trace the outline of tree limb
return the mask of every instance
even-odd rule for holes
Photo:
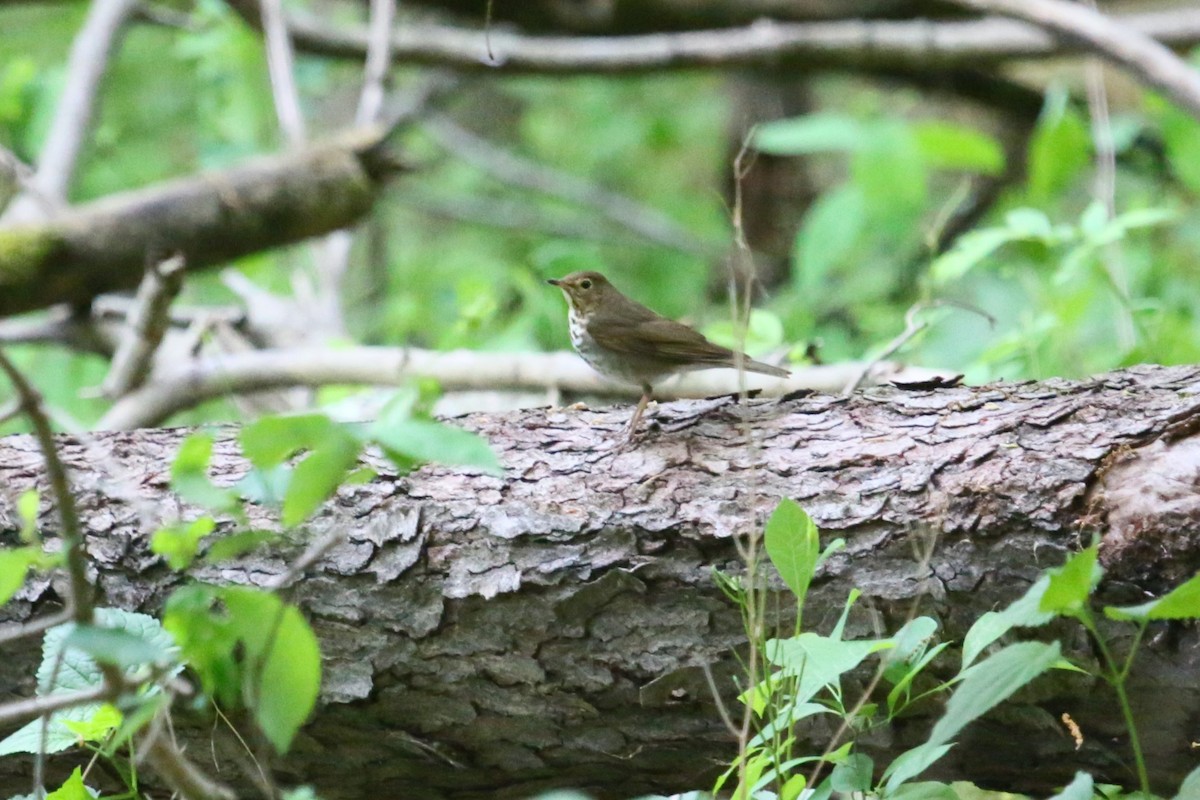
[[[735,755],[734,743],[712,704],[705,673],[731,698],[738,665],[732,652],[746,642],[739,611],[714,585],[713,567],[737,576],[743,568],[736,543],[787,496],[802,504],[827,535],[844,537],[847,545],[824,564],[804,608],[806,625],[824,633],[838,620],[851,587],[864,591],[845,625],[849,639],[894,632],[914,606],[940,623],[939,640],[957,642],[980,613],[1001,607],[1099,531],[1107,576],[1103,601],[1130,605],[1190,577],[1199,565],[1200,367],[1138,367],[1088,379],[915,391],[877,387],[848,398],[820,395],[774,401],[682,401],[658,407],[645,438],[629,451],[610,447],[627,419],[627,410],[538,410],[465,416],[454,422],[487,438],[506,470],[502,477],[432,465],[402,476],[375,462],[380,478],[342,489],[312,522],[309,538],[223,564],[197,563],[196,579],[265,587],[289,572],[297,554],[336,531],[347,536],[291,587],[321,639],[324,660],[322,704],[279,773],[333,798],[387,795],[437,800],[527,797],[545,789],[571,786],[602,799],[701,788]],[[1127,754],[1116,709],[1103,685],[1087,674],[1057,671],[968,729],[930,775],[1046,796],[1082,768],[1102,782],[1124,783]],[[105,603],[154,612],[179,581],[148,548],[147,510],[192,515],[167,488],[166,467],[188,430],[149,430],[59,438],[60,451],[79,481],[89,547]],[[1200,631],[1181,625],[1151,637],[1130,678],[1135,713],[1154,716],[1144,745],[1167,797],[1196,763],[1188,743],[1200,708]],[[942,709],[934,702],[861,740],[878,764],[921,741]],[[43,482],[29,436],[0,439],[0,482],[14,494]],[[33,582],[0,611],[0,620],[24,621],[54,608],[58,597],[49,584]],[[248,469],[227,430],[213,448],[213,480],[230,486]],[[29,688],[36,641],[0,660],[0,685]],[[1033,634],[1062,639],[1066,655],[1085,668],[1095,664],[1088,638],[1067,624]],[[799,753],[821,752],[832,731],[817,725],[797,729]],[[942,681],[958,667],[957,643],[928,678]],[[1080,750],[1056,723],[1068,711],[1085,738]],[[274,528],[274,512],[256,505],[249,510],[253,529]],[[207,724],[184,738],[208,753],[214,733]],[[843,683],[847,705],[860,700],[859,675]],[[10,785],[18,761],[0,759],[0,783]],[[0,496],[0,520],[16,519],[12,499]],[[772,602],[789,609],[795,600],[781,593]]]
[[[545,73],[610,73],[641,72],[671,68],[736,66],[857,68],[978,66],[1011,59],[1055,57],[1089,50],[1083,42],[1061,39],[1033,25],[993,17],[968,21],[910,21],[853,20],[805,23],[778,23],[765,20],[742,28],[607,37],[541,36],[498,30],[484,32],[431,23],[409,23],[393,32],[392,57],[397,63],[439,65],[461,70]],[[325,20],[293,13],[288,20],[296,48],[331,57],[361,59],[367,51],[368,31],[362,26],[333,27]],[[1173,46],[1185,46],[1200,41],[1200,10],[1175,9],[1114,15],[1113,23]],[[488,35],[495,60],[488,59]],[[242,11],[244,1],[233,4]]]
[[[117,430],[159,425],[180,411],[219,397],[289,387],[346,384],[377,385],[401,385],[418,378],[433,378],[446,391],[481,389],[557,389],[574,393],[629,397],[640,396],[636,389],[604,381],[572,353],[492,353],[464,350],[449,352],[368,346],[348,348],[303,348],[255,351],[198,358],[155,376],[147,384],[117,401],[96,427]],[[793,369],[790,379],[780,380],[747,373],[745,387],[775,395],[804,390],[838,391],[863,368],[858,363],[849,363]],[[688,374],[657,391],[659,397],[706,397],[739,392],[737,373],[728,369]],[[871,371],[874,380],[922,380],[946,372],[906,367],[882,361]]]
[[[378,129],[352,131],[337,139],[299,151],[263,158],[228,170],[178,180],[115,195],[78,208],[57,219],[45,223],[0,228],[0,317],[65,302],[80,306],[101,293],[136,287],[149,259],[181,252],[190,270],[218,265],[248,254],[309,238],[352,224],[370,210],[385,179],[401,166]]]
[[[1118,18],[1104,15],[1086,5],[1060,0],[953,0],[961,5],[977,10],[1001,14],[1030,22],[1069,39],[1077,41],[1114,63],[1122,66],[1141,82],[1159,89],[1200,120],[1200,71],[1191,67],[1163,44]]]
[[[4,222],[22,222],[44,217],[46,201],[56,204],[65,203],[73,174],[84,142],[91,133],[91,121],[97,107],[101,83],[107,70],[111,53],[116,50],[126,26],[138,4],[136,0],[94,0],[83,26],[75,37],[66,69],[66,80],[45,143],[38,158],[36,173],[32,178],[33,190],[18,197],[3,216]]]

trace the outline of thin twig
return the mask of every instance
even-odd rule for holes
[[[943,299],[929,302],[917,302],[909,308],[905,316],[905,329],[888,343],[878,355],[863,363],[853,379],[847,383],[842,392],[843,396],[850,396],[857,390],[876,367],[888,359],[917,335],[928,327],[928,321],[917,318],[921,312],[938,307],[951,306],[975,313],[985,318],[992,325],[996,324],[994,318],[980,309],[957,301]]]
[[[660,211],[633,200],[628,197],[580,178],[519,156],[460,126],[444,115],[434,114],[424,120],[424,127],[443,148],[501,181],[592,209],[607,219],[653,242],[699,257],[712,257],[719,248],[711,243],[707,243]]]
[[[162,261],[151,264],[144,275],[133,305],[126,318],[125,333],[112,358],[109,370],[101,386],[100,393],[109,398],[119,397],[142,385],[150,375],[154,356],[160,345],[170,324],[169,313],[171,303],[182,288],[185,261],[181,253]]]
[[[957,4],[981,11],[996,13],[1030,22],[1058,35],[1083,42],[1092,50],[1125,69],[1141,82],[1159,89],[1194,116],[1200,119],[1200,74],[1167,47],[1135,29],[1084,5],[1066,0],[954,0]]]
[[[55,204],[64,204],[83,144],[91,134],[91,122],[96,110],[101,84],[113,53],[137,4],[137,0],[94,0],[83,25],[74,39],[67,65],[64,87],[56,108],[54,118],[39,156],[34,182],[37,191],[18,198],[10,207],[5,217],[6,221],[25,221],[42,216],[37,206],[45,205],[47,198]]]
[[[388,74],[391,67],[391,34],[396,14],[397,0],[371,0],[368,45],[364,69],[363,84],[355,118],[356,125],[363,126],[378,122],[382,112]]]
[[[92,688],[76,692],[51,694],[13,701],[0,705],[0,726],[4,726],[27,719],[45,716],[64,709],[112,698],[112,691],[106,686],[100,685]]]
[[[314,542],[291,564],[286,572],[274,578],[267,583],[267,588],[276,589],[284,588],[300,577],[307,569],[319,560],[330,550],[338,544],[346,540],[346,531],[339,528],[328,532],[325,536]]]
[[[72,618],[79,624],[92,623],[94,609],[91,584],[87,577],[86,558],[79,517],[71,492],[65,466],[58,456],[49,420],[42,409],[40,396],[15,367],[4,352],[0,349],[0,370],[6,374],[20,400],[24,412],[31,424],[45,460],[47,474],[61,524],[60,536],[64,544],[69,586],[69,606]]]
[[[209,777],[191,762],[168,736],[158,735],[144,754],[147,762],[168,784],[186,800],[236,800],[236,795],[233,790]]]
[[[290,35],[286,24],[281,0],[260,0],[260,10],[267,55],[268,68],[277,118],[286,141],[295,148],[301,145],[306,141],[306,127],[301,106],[299,90],[295,80],[293,64],[294,60]]]
[[[0,647],[19,639],[38,635],[58,625],[71,621],[72,615],[68,609],[54,614],[19,625],[13,625],[0,633]]]

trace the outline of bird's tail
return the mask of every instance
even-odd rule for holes
[[[747,357],[743,361],[741,365],[746,371],[759,373],[781,378],[786,378],[791,376],[788,370],[751,359]]]

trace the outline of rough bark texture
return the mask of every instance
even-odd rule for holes
[[[399,167],[394,154],[384,147],[379,130],[363,130],[298,152],[265,158],[227,170],[188,178],[104,198],[50,222],[0,228],[0,317],[61,303],[84,304],[98,294],[136,287],[149,262],[181,252],[189,270],[217,265],[254,252],[296,242],[351,225],[370,210],[383,181]]]
[[[1055,565],[1095,531],[1103,533],[1107,599],[1130,603],[1192,574],[1200,562],[1200,541],[1192,533],[1200,516],[1200,367],[1143,367],[1079,382],[1057,381],[924,391],[873,389],[849,399],[822,395],[738,404],[726,400],[684,401],[658,407],[648,438],[632,450],[612,451],[629,409],[530,411],[457,420],[491,439],[507,470],[504,479],[437,467],[344,490],[313,527],[345,529],[348,539],[291,589],[322,637],[327,663],[323,705],[280,770],[282,778],[312,780],[327,798],[376,797],[444,798],[523,797],[550,786],[576,786],[606,798],[702,786],[735,751],[704,686],[700,666],[712,664],[723,687],[735,667],[730,651],[744,639],[737,612],[714,586],[710,569],[739,570],[734,537],[760,525],[781,496],[801,501],[827,533],[845,537],[849,546],[826,565],[806,612],[806,624],[827,630],[852,586],[865,591],[850,626],[861,635],[897,628],[914,608],[940,619],[943,637],[959,637],[979,614],[1019,595],[1043,568]],[[1044,791],[1082,767],[1105,781],[1129,782],[1128,754],[1118,713],[1106,689],[1084,676],[1063,673],[1044,679],[970,729],[934,772],[1016,789]],[[88,519],[90,552],[106,604],[154,611],[177,581],[145,547],[155,520],[183,511],[166,490],[168,464],[183,431],[150,430],[61,440]],[[1159,630],[1136,665],[1132,695],[1155,778],[1171,793],[1196,762],[1200,648],[1194,628]],[[0,483],[9,497],[41,478],[40,456],[30,438],[0,441]],[[880,759],[921,741],[936,707],[870,739]],[[210,579],[262,585],[287,567],[278,553],[208,573]],[[42,580],[1,612],[16,621],[49,611],[58,601],[53,586]],[[36,648],[32,643],[0,660],[0,684],[28,692]],[[1073,659],[1092,664],[1090,644],[1072,627],[1055,628]],[[228,440],[216,455],[218,478],[232,480],[245,469]],[[1081,726],[1085,741],[1079,752],[1058,720],[1065,711]],[[17,527],[11,505],[0,505],[0,529]],[[0,760],[4,786],[17,761]],[[914,551],[930,547],[934,553],[924,568]]]

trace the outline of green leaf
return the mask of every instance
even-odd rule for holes
[[[69,730],[82,742],[101,742],[114,730],[123,723],[123,714],[113,705],[106,703],[101,705],[87,721],[73,721],[65,720],[64,725]]]
[[[843,265],[850,266],[849,258],[866,233],[867,224],[866,203],[861,189],[853,183],[848,183],[824,193],[811,205],[805,214],[795,239],[792,256],[793,262],[793,281],[801,291],[811,291],[823,286],[831,270]]]
[[[1197,767],[1185,777],[1174,800],[1195,800],[1195,798],[1200,797],[1200,767]]]
[[[888,800],[960,800],[959,796],[953,787],[944,783],[936,781],[932,782],[921,782],[902,785],[894,793],[887,794]]]
[[[752,133],[751,145],[759,151],[776,155],[799,155],[823,152],[843,152],[856,150],[866,146],[871,137],[868,126],[850,116],[834,113],[818,113],[799,117],[774,121],[758,125]]]
[[[216,563],[238,557],[256,548],[261,544],[272,541],[278,538],[279,534],[273,531],[265,530],[250,530],[235,533],[218,539],[212,542],[204,556],[205,562]]]
[[[370,426],[368,436],[388,450],[416,460],[450,465],[475,467],[488,474],[500,476],[504,473],[498,459],[485,439],[475,434],[452,426],[429,420],[407,419],[385,423],[381,420]]]
[[[228,705],[239,703],[250,710],[262,731],[280,753],[286,752],[297,730],[315,707],[321,676],[319,645],[310,627],[300,612],[271,593],[244,587],[215,587],[198,584],[178,589],[168,601],[164,624],[177,637],[188,661],[197,672],[206,691]]]
[[[960,278],[987,258],[1002,246],[1019,238],[1018,232],[1006,228],[984,228],[967,233],[960,237],[952,248],[932,262],[929,269],[931,279],[938,285],[943,285]]]
[[[1071,106],[1066,92],[1060,88],[1048,91],[1046,104],[1030,142],[1028,158],[1028,182],[1031,199],[1039,204],[1046,201],[1066,188],[1091,161],[1091,135],[1087,123],[1080,113]]]
[[[775,313],[762,309],[752,309],[746,325],[744,339],[740,336],[739,329],[731,320],[720,320],[705,327],[704,333],[712,341],[727,347],[743,350],[754,357],[778,347],[784,340],[784,330],[782,322]]]
[[[1093,779],[1089,774],[1082,772],[1077,772],[1071,783],[1049,800],[1092,800],[1094,793]]]
[[[80,767],[76,767],[69,778],[63,783],[61,787],[45,796],[45,800],[92,800],[93,796],[84,783]]]
[[[874,764],[870,757],[861,753],[850,754],[844,761],[835,766],[830,775],[830,781],[834,791],[845,793],[864,793],[871,788]]]
[[[765,650],[767,659],[787,675],[799,678],[792,697],[795,703],[807,703],[824,687],[835,684],[841,675],[855,668],[869,655],[892,646],[891,640],[845,641],[808,632],[785,640],[774,639],[767,642]]]
[[[946,754],[954,744],[935,744],[931,742],[927,742],[903,753],[892,761],[883,773],[883,777],[886,781],[886,793],[889,797],[910,779],[920,774]]]
[[[36,541],[37,528],[40,499],[36,489],[29,489],[22,493],[17,500],[16,507],[22,523],[20,538],[22,542],[29,543]]]
[[[961,670],[965,671],[985,649],[1014,627],[1031,627],[1043,625],[1055,617],[1054,613],[1040,610],[1041,600],[1049,585],[1049,575],[1042,575],[1027,591],[1022,597],[1000,612],[986,612],[972,626],[964,638]]]
[[[308,414],[271,416],[264,417],[244,427],[239,436],[243,452],[255,467],[266,471],[275,467],[299,451],[316,447],[334,434],[340,427],[325,414]]]
[[[969,127],[937,120],[919,122],[914,125],[914,132],[919,149],[927,164],[936,168],[967,171],[987,175],[1000,175],[1004,170],[1005,156],[1003,148],[996,138],[986,133]]]
[[[251,663],[257,667],[257,689],[252,708],[257,723],[280,754],[287,751],[296,732],[315,707],[321,681],[321,661],[318,641],[307,621],[295,606],[283,605],[275,596],[244,589],[229,589],[224,594],[224,599],[249,654]]]
[[[1098,583],[1103,573],[1097,562],[1098,556],[1098,544],[1093,545],[1071,556],[1063,566],[1049,571],[1049,583],[1039,603],[1039,611],[1072,616],[1077,616],[1083,610],[1092,591]]]
[[[1022,642],[1006,647],[963,673],[962,681],[947,702],[945,713],[935,725],[928,740],[932,744],[937,745],[946,743],[967,725],[1029,683],[1036,677],[1055,665],[1060,656],[1060,643]]]
[[[40,561],[42,557],[41,547],[37,545],[29,545],[24,547],[5,549],[0,549],[0,605],[7,603],[24,584],[30,567]]]
[[[764,535],[764,545],[768,556],[787,586],[793,591],[799,602],[803,602],[814,574],[819,552],[819,532],[816,525],[803,509],[792,500],[786,498],[780,501],[767,523]]]
[[[1171,173],[1195,195],[1200,195],[1200,123],[1190,114],[1174,105],[1167,105],[1161,118],[1161,131]]]
[[[50,628],[44,636],[42,660],[37,671],[37,695],[41,696],[85,690],[99,686],[104,681],[100,669],[93,657],[73,644],[72,637],[83,636],[82,644],[89,647],[95,640],[89,640],[90,633],[78,634],[74,622]],[[147,654],[152,650],[157,656],[151,660],[173,664],[169,674],[177,674],[182,668],[173,640],[156,619],[143,614],[110,608],[98,608],[95,613],[95,625],[89,627],[93,631],[100,627],[117,633],[121,641],[115,648],[115,659],[122,660],[133,651],[123,647],[130,642],[121,633],[140,640],[134,648],[148,647],[142,652]],[[91,703],[51,714],[46,740],[46,752],[59,752],[76,745],[79,739],[66,723],[90,724],[103,707],[98,703]],[[38,752],[41,736],[41,720],[34,720],[0,742],[0,755],[22,752]],[[96,648],[107,652],[107,642],[100,642]],[[130,665],[130,671],[137,669],[140,664]]]
[[[165,527],[155,532],[151,539],[150,548],[153,553],[163,556],[172,570],[181,571],[190,566],[197,554],[200,541],[215,530],[215,520],[209,516],[203,516],[190,523]]]
[[[144,664],[168,664],[172,659],[175,649],[161,636],[148,639],[127,630],[94,625],[74,626],[63,642],[62,647],[76,649],[88,655],[96,662],[128,667]]]
[[[1103,612],[1112,619],[1141,621],[1175,619],[1191,619],[1200,618],[1200,572],[1191,579],[1177,587],[1158,599],[1134,606],[1120,607],[1106,607]]]
[[[311,445],[313,449],[293,470],[282,507],[282,521],[285,526],[292,527],[307,519],[320,505],[334,493],[347,473],[356,463],[361,450],[361,443],[342,426],[329,429],[324,439]]]
[[[235,514],[241,511],[236,495],[232,491],[215,486],[208,477],[208,469],[213,447],[213,437],[205,433],[193,433],[184,440],[172,465],[171,486],[184,500],[213,512]]]

